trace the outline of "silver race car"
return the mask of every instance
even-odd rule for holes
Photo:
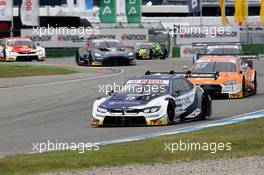
[[[86,47],[82,48],[79,49],[76,54],[76,63],[81,66],[91,66],[112,65],[126,65],[135,64],[134,59],[135,61],[135,57],[133,51],[124,47],[122,43],[118,40],[110,39],[96,39],[87,42]]]

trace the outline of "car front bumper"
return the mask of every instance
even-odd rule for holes
[[[150,59],[150,55],[146,54],[142,54],[136,53],[136,58],[139,59]]]
[[[135,116],[125,116],[119,115],[121,116],[113,115],[106,115],[108,116],[100,117],[96,117],[96,118],[92,116],[90,122],[91,125],[94,126],[157,126],[168,125],[169,123],[169,121],[167,115],[165,115],[161,117],[153,117]]]
[[[221,95],[225,96],[229,98],[241,98],[243,97],[242,86],[241,84],[226,86],[225,86],[222,84],[202,84],[204,85],[200,85],[205,92],[212,95]]]
[[[6,55],[5,61],[11,61],[9,62],[16,61],[30,61],[35,60],[42,61],[46,60],[46,56],[45,55],[29,54],[21,54],[18,53],[14,54]]]
[[[114,64],[115,65],[130,64],[134,64],[135,62],[134,57],[124,56],[108,56],[110,57],[106,57],[100,58],[101,57],[94,58],[94,59],[91,64],[94,66],[103,65],[110,65]]]

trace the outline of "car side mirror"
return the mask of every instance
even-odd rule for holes
[[[173,95],[177,97],[181,95],[182,91],[180,90],[176,90]]]

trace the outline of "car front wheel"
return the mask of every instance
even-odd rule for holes
[[[175,111],[174,104],[171,102],[169,102],[167,110],[167,113],[169,121],[170,124],[174,123]]]
[[[77,54],[76,52],[76,58],[75,56],[76,62],[76,64],[80,66],[89,66],[89,64],[90,66],[89,61],[85,60],[82,62],[80,57],[78,52]]]

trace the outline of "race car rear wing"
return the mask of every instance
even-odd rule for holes
[[[146,75],[159,74],[166,74],[164,75],[168,74],[172,75],[176,73],[172,70],[168,72],[154,72],[148,71],[144,74]]]
[[[233,56],[238,57],[242,60],[256,60],[260,58],[259,55],[255,54],[242,54],[244,55],[240,54],[198,54],[197,56],[197,60],[198,60],[203,56],[220,56],[218,57],[223,56]]]
[[[207,73],[197,73],[187,72],[186,77],[187,78],[215,78],[213,79],[217,80],[219,76],[219,72]]]
[[[184,76],[186,78],[214,78],[215,80],[218,79],[219,75],[219,72],[205,73],[196,73],[196,72],[194,73],[190,71],[186,72],[176,72],[172,70],[169,72],[152,72],[148,71],[144,74],[146,75],[157,74],[164,74],[177,75]]]
[[[220,45],[241,45],[246,43],[240,42],[203,42],[201,43],[192,43],[192,46],[202,46],[213,45],[217,45],[215,46]]]

